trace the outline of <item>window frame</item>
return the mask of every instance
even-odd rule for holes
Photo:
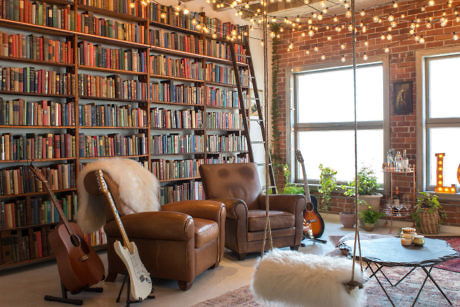
[[[417,87],[417,168],[416,178],[417,182],[417,191],[425,191],[439,195],[442,200],[460,200],[460,193],[453,194],[437,193],[434,192],[434,186],[430,185],[429,178],[430,157],[427,154],[430,142],[430,136],[428,132],[432,128],[443,128],[451,127],[460,128],[460,117],[448,118],[430,118],[429,113],[429,67],[428,63],[430,60],[454,57],[460,57],[460,47],[450,47],[446,48],[439,48],[428,50],[423,50],[416,52],[416,68],[417,82],[420,86]],[[445,182],[445,186],[452,184]],[[458,182],[453,183],[458,186]]]
[[[287,131],[289,131],[286,142],[291,145],[287,147],[287,161],[291,170],[291,178],[297,183],[303,183],[303,178],[299,177],[300,166],[295,159],[294,153],[298,145],[298,132],[305,131],[350,130],[354,130],[354,122],[343,122],[339,124],[335,122],[310,124],[311,123],[298,123],[297,98],[297,75],[318,71],[329,71],[353,68],[350,63],[345,64],[337,62],[332,62],[323,64],[306,66],[292,69],[287,73],[286,80],[290,80],[286,83],[287,101],[288,101],[286,114],[290,114],[290,119],[287,124]],[[389,96],[389,66],[388,55],[372,57],[367,61],[357,61],[357,66],[364,66],[381,65],[383,70],[383,121],[364,121],[358,122],[358,130],[373,129],[383,129],[383,146],[382,159],[390,144],[390,119]],[[389,188],[389,177],[387,173],[384,176],[384,189]],[[308,182],[314,189],[318,187],[318,180],[309,179]],[[382,169],[377,169],[376,173]]]

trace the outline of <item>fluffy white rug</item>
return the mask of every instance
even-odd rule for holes
[[[89,233],[97,230],[105,224],[106,220],[104,209],[102,205],[100,196],[88,194],[84,186],[84,179],[87,173],[100,169],[107,173],[119,186],[119,195],[123,204],[116,204],[121,215],[137,212],[154,211],[159,211],[161,206],[159,202],[159,190],[160,186],[156,177],[138,162],[130,159],[116,158],[100,159],[86,165],[79,174],[77,179],[78,205],[77,221],[84,232]]]
[[[269,306],[309,306],[314,307],[335,306],[352,307],[364,305],[365,299],[364,289],[355,288],[349,295],[343,284],[349,281],[351,276],[352,263],[350,259],[343,258],[305,254],[295,251],[287,251],[274,249],[257,262],[251,285],[251,290],[257,300]],[[364,278],[360,271],[358,262],[355,266],[355,280],[364,283]]]

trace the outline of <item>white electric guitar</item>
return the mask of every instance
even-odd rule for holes
[[[118,240],[114,242],[114,247],[115,251],[125,265],[129,275],[131,288],[130,289],[131,297],[136,300],[142,301],[150,295],[152,290],[152,284],[150,274],[141,261],[136,246],[134,242],[130,242],[128,238],[111,194],[104,179],[102,170],[96,170],[99,188],[106,197],[109,203],[118,226],[123,239],[123,245]]]

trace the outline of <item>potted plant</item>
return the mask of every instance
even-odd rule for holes
[[[361,221],[360,226],[367,231],[372,231],[377,223],[378,219],[384,216],[384,214],[380,212],[373,209],[372,206],[369,206],[364,210],[360,212],[359,211],[360,223]]]
[[[442,217],[445,217],[445,213],[442,211],[442,207],[437,197],[439,196],[425,192],[420,192],[416,202],[415,209],[412,215],[417,227],[420,228],[422,233],[427,234],[435,234],[439,233],[440,228],[440,224],[442,221]]]
[[[377,182],[377,178],[374,173],[374,171],[367,167],[362,167],[359,171],[357,176],[358,186],[359,207],[359,211],[364,211],[369,205],[376,211],[380,211],[380,203],[383,196],[381,193],[377,193],[380,186]],[[341,185],[342,189],[344,189],[344,195],[349,196],[354,196],[355,194],[354,182],[350,182],[347,186]]]
[[[321,193],[320,199],[321,201],[321,208],[326,211],[331,203],[331,196],[332,192],[336,189],[337,185],[336,179],[337,171],[328,167],[323,167],[323,164],[319,164],[319,168],[321,171],[318,192]]]
[[[300,186],[290,183],[290,173],[289,166],[288,164],[284,164],[283,167],[283,175],[285,178],[285,185],[282,192],[284,194],[305,194],[305,191],[303,186]]]

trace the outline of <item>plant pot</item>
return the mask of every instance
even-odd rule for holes
[[[340,220],[344,227],[345,228],[353,228],[355,224],[355,213],[349,212],[340,212]]]
[[[360,227],[367,231],[373,231],[376,225],[376,223],[366,223],[362,221],[360,221]]]
[[[431,213],[429,208],[422,208],[422,212],[420,214],[420,224],[421,232],[425,234],[438,234],[440,230],[439,221],[440,223],[440,218],[438,210],[432,211]]]
[[[372,195],[359,195],[359,200],[363,202],[359,206],[359,212],[360,212],[366,209],[370,206],[375,210],[380,212],[380,205],[383,195],[379,193],[378,194]]]

